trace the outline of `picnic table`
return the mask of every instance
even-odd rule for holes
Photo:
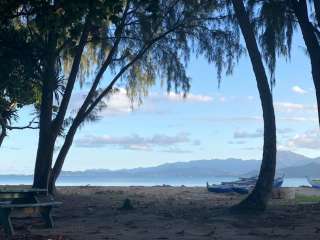
[[[46,189],[41,189],[32,188],[28,189],[0,189],[0,224],[4,227],[6,235],[14,235],[14,230],[11,221],[11,212],[16,211],[22,212],[25,210],[31,210],[40,213],[46,224],[46,227],[51,228],[53,227],[53,221],[51,213],[53,207],[54,207],[59,205],[63,203],[54,201],[54,198],[50,195]]]

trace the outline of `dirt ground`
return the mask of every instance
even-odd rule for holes
[[[42,220],[38,218],[14,218],[13,223],[17,233],[13,240],[44,240],[93,240],[120,239],[137,240],[168,239],[193,239],[197,240],[232,239],[242,240],[261,239],[292,239],[313,240],[320,239],[320,203],[298,204],[293,200],[274,199],[265,213],[256,216],[232,215],[227,212],[228,207],[240,201],[242,196],[234,194],[218,194],[208,193],[205,188],[177,187],[63,187],[58,189],[57,200],[62,201],[64,205],[54,210],[55,229],[45,229]],[[135,209],[129,210],[120,209],[125,199],[129,199]],[[2,229],[0,229],[0,239],[4,239]]]

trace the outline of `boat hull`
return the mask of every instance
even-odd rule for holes
[[[316,183],[315,180],[313,180],[307,177],[308,184],[309,183],[312,187],[313,188],[320,189],[320,183]]]
[[[210,185],[207,181],[207,189],[209,192],[220,193],[228,193],[233,192],[241,194],[248,194],[254,187],[256,183],[257,179],[257,177],[252,177],[250,178],[240,178],[240,180],[232,182],[223,182],[219,185],[214,185],[216,184]],[[274,179],[273,188],[280,188],[282,185],[284,180],[284,176],[280,177],[278,177]],[[320,189],[320,184],[319,187]]]

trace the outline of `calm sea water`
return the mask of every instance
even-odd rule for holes
[[[141,179],[136,178],[134,179],[114,179],[99,177],[78,177],[61,177],[56,185],[61,186],[82,186],[86,185],[97,186],[147,186],[162,185],[164,184],[174,186],[179,186],[183,185],[188,186],[205,186],[207,181],[210,183],[218,184],[224,181],[232,181],[237,180],[237,178],[231,177],[213,177],[209,179],[193,178],[180,178],[166,179],[156,178],[151,180],[150,178],[146,179],[141,178]],[[0,185],[28,185],[32,184],[32,176],[0,176]],[[282,187],[288,187],[309,186],[308,181],[304,178],[285,178]]]

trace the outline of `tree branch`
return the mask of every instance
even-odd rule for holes
[[[318,24],[316,25],[320,26],[320,2],[319,0],[315,0],[313,1],[314,3],[315,14],[317,21]]]
[[[116,53],[119,44],[121,40],[121,36],[123,32],[127,15],[127,14],[129,7],[129,1],[128,1],[120,24],[118,28],[115,31],[116,40],[108,55],[106,59],[99,70],[94,80],[89,92],[82,105],[77,115],[81,115],[85,112],[93,97],[97,87],[98,86],[103,75],[106,70],[112,61],[115,53]]]
[[[16,130],[31,129],[39,129],[39,126],[34,127],[34,126],[31,125],[38,122],[35,122],[35,120],[39,117],[35,117],[27,124],[29,125],[23,126],[6,126],[6,129],[11,130]]]
[[[84,118],[88,116],[97,105],[112,89],[117,80],[121,77],[124,72],[143,56],[146,51],[151,48],[154,43],[163,38],[167,35],[176,30],[181,25],[176,25],[176,26],[171,29],[170,29],[157,37],[153,39],[141,49],[139,53],[126,65],[122,68],[109,84],[102,92],[93,102],[90,106],[86,111],[82,117],[83,122]]]
[[[80,39],[73,62],[68,80],[64,93],[63,98],[56,117],[53,123],[53,129],[56,134],[62,125],[68,106],[70,101],[74,86],[78,72],[79,71],[82,54],[89,34],[90,22],[90,13],[86,16],[85,25]]]

